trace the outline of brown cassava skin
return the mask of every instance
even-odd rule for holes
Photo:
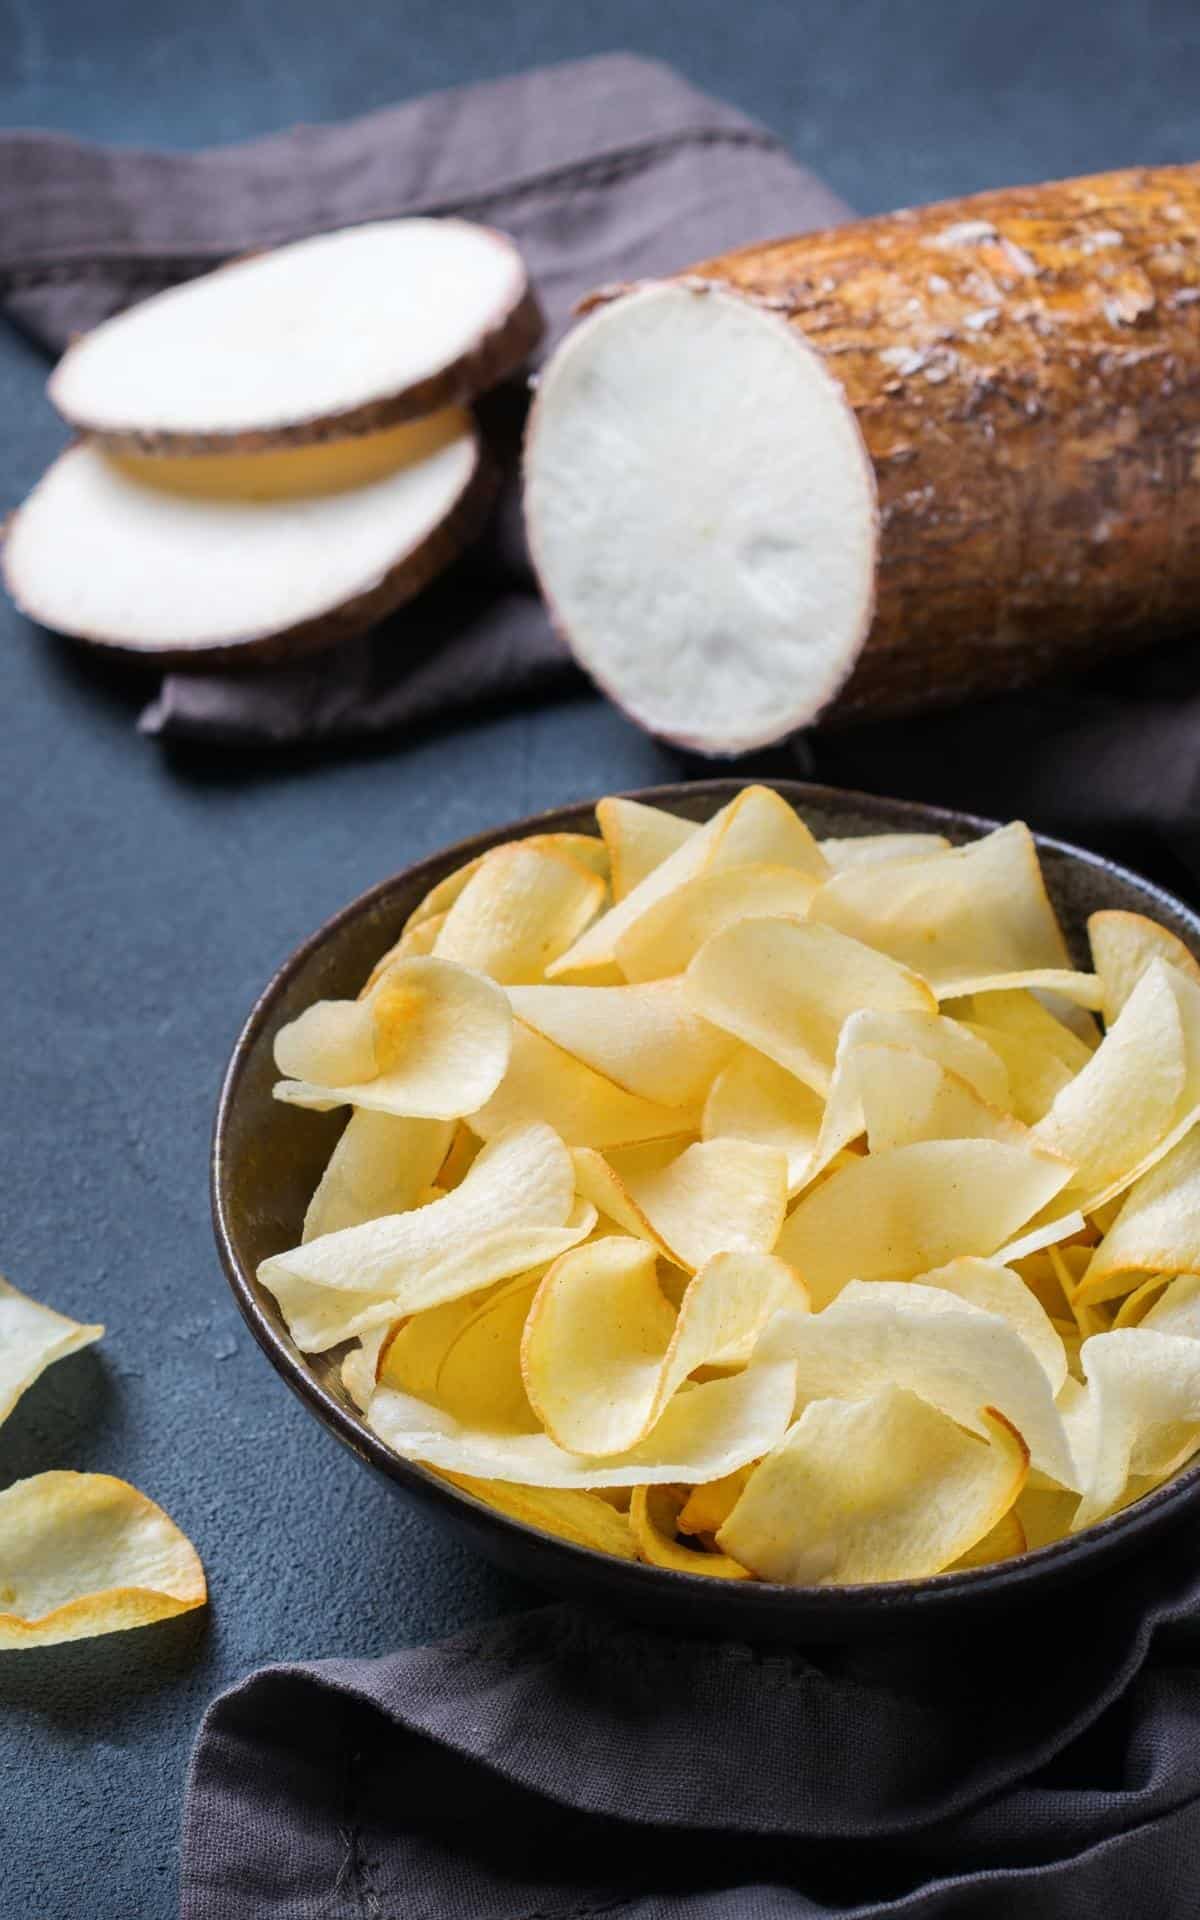
[[[1168,633],[1200,614],[1200,165],[1128,171],[994,192],[749,248],[691,268],[688,279],[721,283],[778,308],[824,354],[855,411],[877,477],[881,531],[874,618],[865,647],[828,717],[846,719],[910,710],[1008,688]]]

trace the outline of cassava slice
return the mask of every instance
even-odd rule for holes
[[[10,523],[4,550],[5,583],[21,610],[45,625],[79,639],[182,667],[253,664],[316,652],[357,634],[413,596],[450,562],[483,524],[495,482],[469,415],[453,407],[434,416],[341,443],[252,454],[154,459],[108,455],[94,442],[79,443],[56,460]]]
[[[651,732],[703,752],[734,753],[760,746],[800,726],[831,699],[855,662],[871,621],[877,533],[874,477],[853,412],[819,355],[781,315],[726,292],[679,283],[648,286],[592,313],[568,338],[542,376],[527,433],[525,508],[531,551],[551,613],[583,666],[610,696]]]
[[[1191,625],[1200,593],[1200,491],[1191,480],[1187,452],[1200,434],[1200,255],[1187,238],[1200,227],[1200,165],[1151,168],[1007,189],[760,244],[698,264],[674,283],[606,293],[544,368],[527,447],[526,502],[531,547],[562,634],[594,678],[652,732],[713,754],[769,743],[800,723],[904,712],[1014,687]],[[785,357],[780,331],[817,350],[839,403]],[[857,492],[852,410],[874,471],[866,502]],[[872,538],[870,506],[877,491],[880,534]],[[735,322],[729,300],[749,303]]]
[[[266,442],[292,444],[357,433],[416,418],[484,391],[518,367],[541,337],[541,316],[518,251],[507,236],[460,220],[404,219],[371,223],[310,238],[246,258],[150,298],[87,333],[65,353],[49,383],[50,398],[70,423],[126,450],[166,453],[243,449]]]

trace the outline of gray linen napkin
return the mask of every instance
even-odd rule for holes
[[[401,214],[456,213],[507,230],[521,247],[547,314],[549,345],[563,332],[576,299],[604,282],[670,271],[735,244],[844,220],[847,207],[787,155],[775,138],[729,106],[700,94],[664,65],[615,54],[431,96],[343,125],[297,128],[250,144],[193,155],[113,150],[54,134],[26,133],[0,138],[0,301],[12,320],[54,353],[71,335],[157,289],[204,271],[233,254],[345,224]],[[515,471],[521,407],[510,399],[488,408],[488,423],[512,475],[488,538],[462,561],[447,585],[391,618],[372,635],[293,668],[168,677],[140,723],[146,733],[244,744],[293,742],[392,732],[498,698],[521,698],[577,677],[536,596],[521,537]]]
[[[183,1920],[358,1920],[578,1920],[603,1913],[631,1920],[935,1920],[1192,1920],[1200,1905],[1200,1550],[1192,1539],[1039,1606],[975,1618],[925,1639],[781,1655],[689,1642],[546,1608],[390,1658],[265,1669],[219,1699],[206,1716],[194,1756],[185,1821]]]

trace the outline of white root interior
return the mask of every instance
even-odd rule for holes
[[[133,432],[211,435],[270,430],[336,415],[403,393],[458,361],[518,306],[527,286],[517,249],[498,234],[462,221],[413,219],[373,223],[287,245],[157,295],[90,332],[65,355],[50,383],[51,398],[67,418],[97,433]]]
[[[343,606],[413,558],[453,511],[475,475],[480,452],[471,416],[454,407],[422,420],[342,443],[258,454],[165,460],[111,457],[87,441],[68,450],[54,463],[12,521],[4,551],[5,574],[12,596],[27,613],[57,631],[131,648],[220,646],[284,631]]]
[[[564,636],[583,665],[612,697],[649,731],[707,753],[732,753],[769,743],[813,718],[845,679],[867,634],[873,599],[877,530],[875,479],[852,409],[819,355],[777,313],[717,288],[674,283],[646,287],[597,310],[573,331],[542,374],[527,445],[525,503],[530,543],[543,589]]]

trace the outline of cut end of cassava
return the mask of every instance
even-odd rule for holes
[[[774,742],[813,720],[845,681],[866,639],[872,612],[878,532],[875,478],[853,411],[823,359],[776,311],[714,286],[682,282],[645,286],[594,311],[573,331],[543,371],[525,443],[525,512],[531,551],[552,616],[581,665],[635,721],[658,736],[707,755],[735,754]]]
[[[157,664],[203,670],[301,657],[353,637],[408,600],[445,568],[480,529],[496,484],[469,414],[451,407],[429,418],[344,442],[259,453],[164,460],[107,454],[95,442],[82,442],[60,455],[9,523],[3,558],[5,583],[18,607],[41,624],[85,642],[150,658]]]
[[[124,451],[184,453],[311,441],[369,431],[468,400],[508,375],[526,359],[542,333],[542,318],[518,250],[504,234],[460,220],[409,219],[371,223],[322,235],[255,255],[154,296],[95,328],[66,351],[49,383],[50,398],[68,422]]]

